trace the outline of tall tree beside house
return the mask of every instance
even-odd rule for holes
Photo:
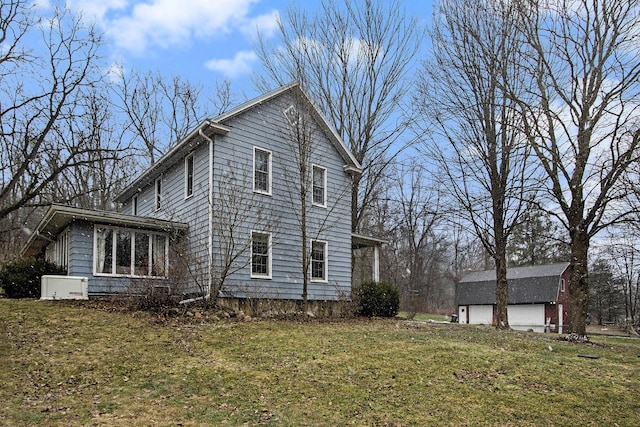
[[[184,239],[175,252],[179,254],[174,274],[178,283],[186,277],[190,278],[197,289],[197,295],[205,304],[216,303],[216,299],[224,294],[228,278],[250,266],[251,262],[252,240],[247,230],[253,230],[262,233],[272,233],[278,230],[280,219],[271,212],[267,214],[258,201],[255,193],[245,191],[253,186],[251,172],[245,165],[230,159],[225,163],[219,165],[221,179],[214,180],[212,193],[203,184],[193,186],[192,191],[207,203],[196,205],[195,210],[210,210],[211,214],[212,242],[199,238]],[[204,212],[191,212],[195,216],[205,216]]]
[[[74,133],[85,114],[89,114],[87,101],[95,89],[101,87],[100,57],[101,37],[95,28],[83,24],[81,18],[62,8],[54,8],[49,17],[38,17],[30,2],[19,0],[2,2],[0,9],[0,73],[2,81],[0,89],[0,231],[11,240],[21,241],[18,235],[5,233],[12,224],[28,224],[27,213],[36,207],[50,203],[58,179],[73,169],[93,165],[98,160],[114,157],[111,148],[97,143],[90,138],[77,138]]]
[[[368,0],[361,2],[323,0],[319,10],[311,15],[299,7],[291,7],[279,24],[276,44],[269,44],[264,37],[259,39],[257,50],[265,73],[257,78],[260,89],[297,80],[310,95],[349,147],[363,168],[362,175],[354,177],[351,193],[352,203],[352,228],[359,231],[366,211],[374,199],[383,176],[405,144],[403,131],[407,129],[409,119],[402,117],[402,105],[409,90],[409,69],[414,62],[423,40],[423,31],[419,21],[406,16],[399,0],[385,2]]]
[[[571,246],[570,311],[569,330],[573,337],[586,339],[585,321],[588,308],[589,283],[588,276],[588,253],[592,238],[605,228],[629,216],[630,212],[621,202],[627,189],[620,182],[625,170],[640,159],[640,128],[637,117],[640,110],[640,66],[637,37],[640,30],[640,6],[638,1],[580,0],[552,1],[518,0],[522,35],[527,40],[529,53],[520,63],[532,83],[524,100],[521,93],[512,93],[525,117],[523,128],[546,176],[549,207],[557,210],[563,225],[568,231]]]
[[[425,144],[427,155],[436,162],[438,175],[443,179],[443,187],[450,189],[450,196],[459,214],[465,219],[494,261],[496,272],[496,327],[509,328],[507,313],[508,296],[507,277],[507,242],[525,207],[524,201],[531,192],[533,169],[530,164],[528,147],[520,131],[521,119],[505,87],[520,94],[526,92],[518,65],[523,54],[524,40],[516,30],[518,24],[513,1],[442,0],[438,5],[434,17],[432,35],[433,57],[425,62],[416,102],[426,122],[425,126],[432,132],[432,142]]]
[[[285,125],[284,138],[288,143],[293,157],[293,164],[285,166],[286,173],[290,178],[294,190],[288,192],[292,211],[298,223],[300,234],[300,264],[302,276],[302,284],[301,295],[305,311],[307,309],[309,281],[315,279],[326,280],[328,257],[327,242],[321,238],[333,227],[332,213],[337,203],[347,195],[347,188],[328,188],[329,181],[326,168],[321,165],[322,156],[318,149],[318,125],[312,113],[311,103],[302,98],[307,96],[300,92],[294,98],[294,103],[283,112],[288,125]]]

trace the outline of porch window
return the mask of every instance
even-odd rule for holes
[[[271,276],[271,233],[252,232],[251,237],[251,277],[270,278]]]
[[[95,248],[94,253],[94,274],[101,275],[136,277],[166,277],[168,260],[168,239],[164,234],[135,230],[103,226],[97,226],[95,230],[94,241]]]
[[[311,277],[312,281],[327,281],[327,242],[323,241],[313,240],[311,242]]]
[[[53,263],[61,267],[66,268],[68,267],[69,239],[69,231],[68,229],[57,237],[56,241],[51,244],[47,248],[45,256],[48,261]]]

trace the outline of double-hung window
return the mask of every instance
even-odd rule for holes
[[[168,240],[166,235],[152,232],[105,226],[95,226],[94,272],[98,275],[105,275],[135,277],[166,277],[168,262]]]
[[[271,233],[256,232],[254,231],[251,235],[251,277],[262,278],[271,278]]]
[[[326,170],[325,168],[314,165],[312,169],[313,205],[319,206],[326,207]]]
[[[185,161],[185,199],[189,198],[189,197],[193,196],[194,186],[194,158],[193,154],[186,156]]]
[[[254,146],[254,191],[260,193],[267,194],[271,194],[271,152],[266,150],[260,149]]]
[[[327,281],[328,270],[327,253],[327,241],[311,240],[311,277],[312,281]]]

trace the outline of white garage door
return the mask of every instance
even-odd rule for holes
[[[489,325],[493,324],[493,305],[470,305],[468,309],[468,318],[469,324],[482,324]]]
[[[519,326],[535,329],[534,327],[544,327],[545,321],[545,308],[544,304],[533,304],[529,305],[508,305],[508,318],[510,326],[515,327]]]

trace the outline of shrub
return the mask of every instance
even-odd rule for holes
[[[4,289],[6,297],[11,298],[39,298],[41,295],[41,276],[49,274],[67,274],[64,269],[48,261],[37,259],[25,259],[4,265],[0,270],[0,287]]]
[[[375,316],[382,317],[393,317],[398,313],[400,301],[399,291],[393,284],[384,282],[365,282],[353,292],[358,307],[357,310],[358,314],[371,317]]]

